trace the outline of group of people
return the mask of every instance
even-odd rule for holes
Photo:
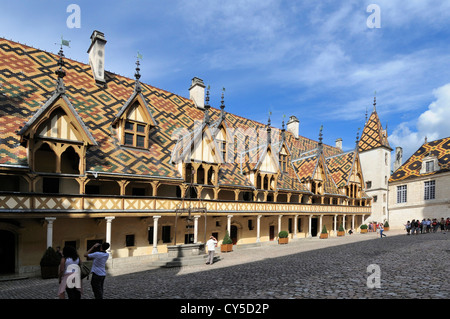
[[[60,299],[65,299],[65,295],[66,291],[69,299],[81,299],[82,290],[81,269],[81,260],[75,248],[71,246],[65,246],[62,252],[62,256],[59,268],[59,286],[58,295]],[[109,243],[95,243],[84,255],[88,260],[92,260],[91,276],[91,284],[95,299],[103,299],[103,288],[106,275],[106,263],[109,256],[107,250],[110,246]],[[74,265],[78,266],[78,268],[73,266]]]
[[[447,231],[450,231],[450,217],[447,217],[446,221],[443,217],[439,220],[436,218],[431,219],[429,218],[427,219],[423,218],[422,221],[413,219],[411,222],[409,221],[405,224],[405,228],[407,232],[407,235],[412,235],[422,233],[420,234],[427,233],[436,232],[439,230],[444,233]]]

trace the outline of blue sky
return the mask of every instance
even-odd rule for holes
[[[377,111],[383,125],[388,127],[389,140],[392,147],[401,146],[404,150],[404,161],[423,143],[425,135],[430,140],[450,136],[450,57],[450,1],[349,1],[275,1],[158,0],[77,1],[47,0],[0,1],[0,36],[54,53],[60,48],[55,44],[62,36],[71,41],[71,47],[65,49],[65,56],[88,64],[87,51],[92,31],[96,29],[106,33],[106,70],[133,78],[137,50],[144,56],[141,65],[142,82],[188,97],[191,79],[195,76],[202,78],[206,84],[211,86],[211,105],[219,107],[222,87],[226,87],[225,102],[227,111],[265,124],[270,111],[273,126],[280,127],[284,116],[295,115],[300,121],[300,135],[317,140],[320,126],[323,125],[324,142],[333,146],[337,138],[342,138],[344,150],[353,149],[358,128],[363,128],[367,108],[370,114],[375,90],[377,99]],[[72,14],[66,10],[70,4],[77,4],[81,10],[81,28],[68,28],[66,19]],[[381,28],[369,28],[366,21],[373,12],[366,12],[369,4],[376,4],[380,10]]]

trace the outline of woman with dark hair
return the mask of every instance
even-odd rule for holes
[[[65,299],[65,293],[67,290],[68,298],[71,299],[81,299],[81,277],[80,275],[81,271],[79,267],[81,266],[81,262],[77,252],[75,248],[71,246],[65,246],[63,249],[63,257],[60,264],[59,271],[59,289],[58,294],[60,299]]]

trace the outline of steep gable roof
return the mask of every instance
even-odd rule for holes
[[[177,131],[186,130],[192,133],[195,127],[195,123],[203,120],[204,112],[196,107],[192,100],[141,82],[141,93],[135,94],[136,80],[105,71],[106,86],[98,87],[92,78],[90,65],[65,58],[65,97],[97,144],[88,149],[86,155],[86,172],[91,173],[119,175],[124,174],[144,177],[182,180],[181,174],[171,160],[172,152],[178,141]],[[27,123],[33,123],[32,118],[53,95],[58,56],[54,54],[0,38],[0,165],[27,166],[27,150],[20,142],[20,136],[17,131]],[[220,123],[238,132],[233,135],[236,144],[242,145],[244,152],[235,154],[236,161],[222,164],[219,173],[219,185],[231,185],[247,187],[251,185],[241,169],[250,163],[256,165],[258,156],[262,153],[263,145],[258,144],[256,134],[246,137],[245,132],[261,130],[266,130],[266,125],[227,112],[225,122],[221,116],[222,112],[219,108],[210,107],[211,129],[217,128]],[[150,113],[158,126],[150,132],[148,150],[136,149],[121,145],[119,136],[112,124],[138,95],[150,109]],[[317,147],[318,142],[301,136],[296,138],[290,132],[286,132],[285,142],[290,152],[291,160],[298,158],[304,152]],[[279,182],[282,187],[297,190],[302,188],[297,182],[298,178],[293,170],[284,175]],[[339,154],[341,150],[328,145],[323,145],[324,156]],[[280,130],[272,127],[273,136],[279,134]],[[260,146],[253,152],[248,149],[256,145]]]
[[[389,182],[393,182],[405,180],[420,176],[427,176],[450,171],[450,137],[440,139],[425,143],[402,165],[391,175]],[[420,172],[423,159],[430,154],[438,159],[439,170],[422,174]]]
[[[386,131],[382,127],[380,120],[376,111],[375,107],[367,122],[364,127],[358,146],[359,146],[359,152],[368,151],[380,147],[386,147],[392,150],[389,144]]]

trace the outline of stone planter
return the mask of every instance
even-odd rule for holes
[[[289,238],[279,238],[278,241],[279,244],[288,244]]]
[[[233,248],[233,244],[222,244],[221,247],[221,252],[232,252]]]

